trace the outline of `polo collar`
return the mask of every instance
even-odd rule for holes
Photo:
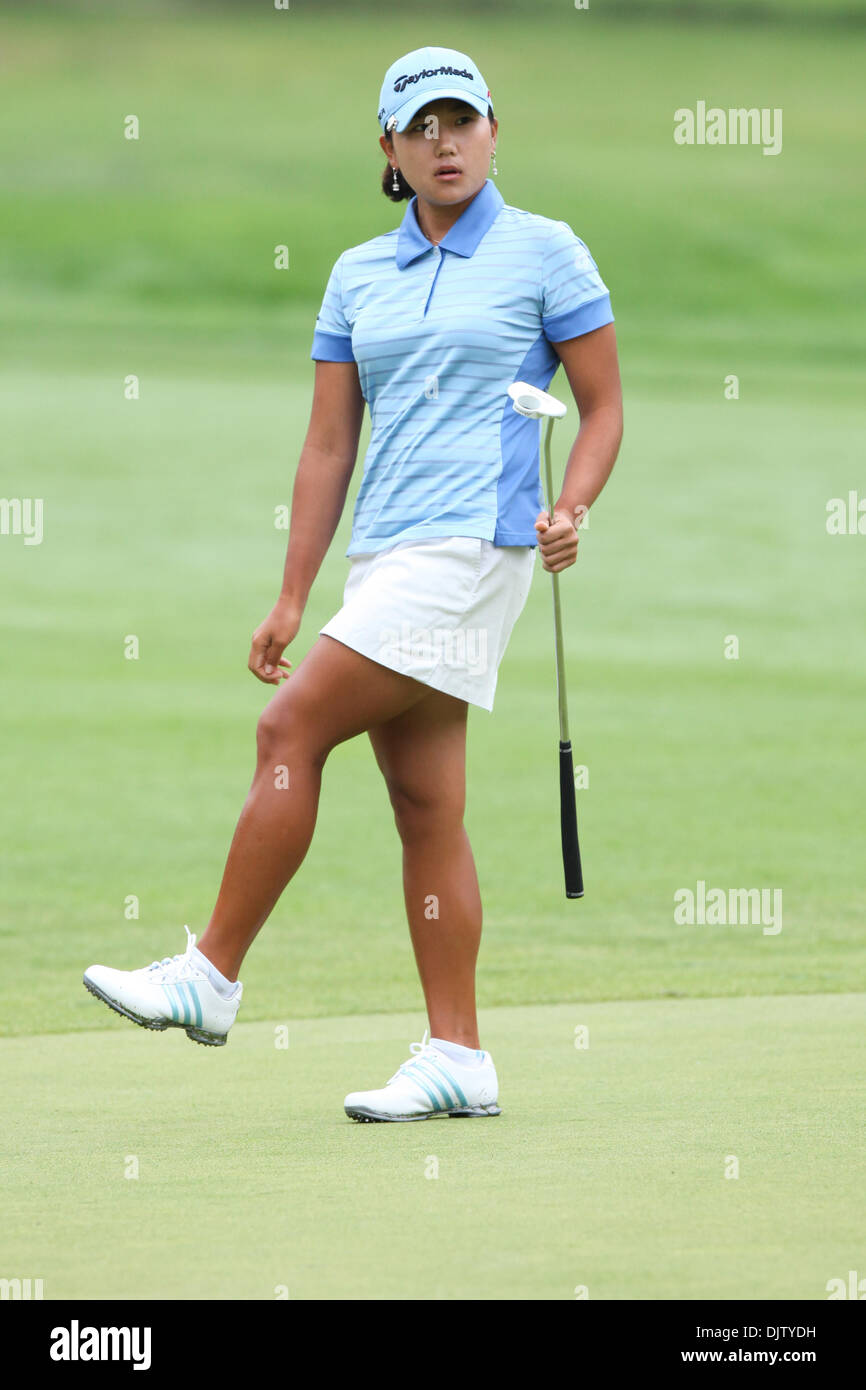
[[[504,205],[504,199],[489,177],[482,188],[469,204],[439,244],[441,248],[465,257],[471,257],[485,234]],[[433,249],[432,243],[421,232],[416,216],[417,194],[410,201],[399,230],[396,254],[397,268],[403,269],[422,254]]]

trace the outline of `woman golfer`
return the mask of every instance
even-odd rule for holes
[[[508,205],[487,176],[498,132],[487,84],[470,56],[445,48],[423,48],[397,59],[384,77],[378,113],[387,165],[382,188],[393,201],[410,200],[399,227],[343,252],[331,271],[314,335],[315,384],[310,422],[294,485],[290,537],[280,597],[253,637],[248,667],[261,682],[278,687],[259,720],[257,770],[233,837],[215,910],[198,944],[188,929],[186,952],[133,972],[92,965],[83,978],[89,989],[118,1012],[151,1029],[181,1026],[195,1042],[224,1044],[243,994],[238,974],[246,952],[306,855],[314,831],[323,765],[334,746],[366,732],[387,785],[402,846],[406,911],[429,1020],[424,1038],[384,1087],[347,1095],[344,1110],[357,1120],[406,1121],[445,1115],[499,1115],[497,1073],[478,1036],[474,987],[483,912],[472,852],[464,826],[467,705],[492,710],[499,664],[530,587],[537,545],[547,572],[562,571],[577,559],[576,515],[595,501],[613,468],[622,433],[621,390],[609,293],[586,246],[567,225]],[[581,417],[552,524],[541,507],[536,422],[515,414],[506,388],[518,379],[545,389],[562,361]],[[298,633],[307,598],[339,522],[356,458],[365,401],[371,412],[371,436],[354,513],[344,604],[285,683],[290,663],[281,655]]]

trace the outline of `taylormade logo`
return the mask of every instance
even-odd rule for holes
[[[464,69],[457,69],[447,64],[435,69],[425,69],[415,73],[398,77],[394,83],[394,92],[402,93],[408,85],[416,83],[422,79],[439,75],[460,77],[470,81],[475,81],[474,74]]]
[[[151,1327],[106,1327],[80,1326],[78,1320],[73,1320],[69,1327],[55,1327],[51,1333],[50,1358],[57,1361],[132,1361],[134,1370],[148,1370],[151,1365]]]
[[[676,924],[723,925],[762,925],[764,935],[778,934],[782,929],[782,889],[711,888],[707,890],[705,881],[698,880],[695,891],[688,888],[680,888],[674,892],[674,920]]]

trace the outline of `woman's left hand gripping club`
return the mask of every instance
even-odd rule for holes
[[[547,509],[540,513],[535,523],[535,528],[538,535],[543,567],[548,572],[558,572],[574,564],[576,560],[579,540],[578,533],[573,520],[567,511],[554,509],[554,519],[551,525]]]

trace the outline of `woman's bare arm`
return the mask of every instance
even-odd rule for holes
[[[566,371],[580,417],[579,433],[570,453],[562,488],[556,507],[569,511],[573,517],[578,507],[589,509],[604,487],[615,463],[623,433],[622,395],[614,325],[609,324],[585,335],[554,345]]]
[[[554,524],[549,525],[547,512],[540,513],[535,525],[544,569],[557,572],[573,564],[577,557],[578,537],[576,527],[602,491],[615,463],[623,433],[622,395],[614,326],[610,324],[579,337],[553,345],[565,368],[580,416],[579,432],[570,453],[560,494],[554,505]]]
[[[281,591],[274,608],[253,635],[248,667],[263,683],[277,684],[288,674],[291,663],[281,658],[284,650],[297,634],[309,593],[340,520],[356,459],[365,404],[355,363],[317,362],[311,416],[293,488],[289,539]]]
[[[356,459],[365,403],[355,362],[317,362],[310,422],[301,453],[293,490],[289,540],[281,596],[303,610],[313,583],[339,523]]]

